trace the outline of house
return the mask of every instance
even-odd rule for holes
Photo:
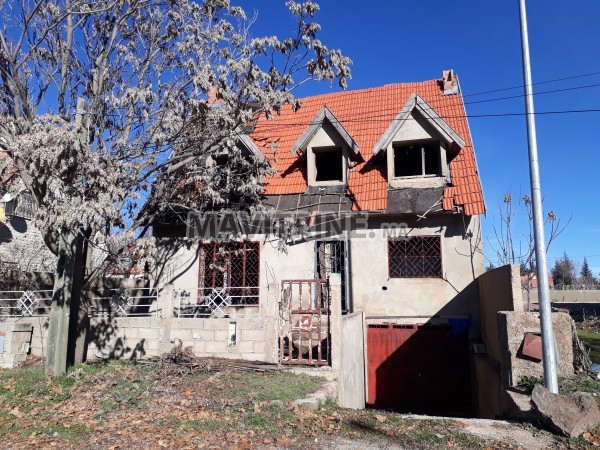
[[[40,230],[34,226],[33,220],[38,206],[35,200],[22,181],[17,175],[14,174],[7,179],[3,180],[0,186],[0,207],[3,217],[0,221],[0,263],[4,269],[22,272],[33,273],[54,272],[56,265],[56,257],[48,248],[44,242]]]
[[[416,411],[456,412],[472,410],[472,392],[469,343],[479,336],[479,298],[475,281],[484,271],[481,244],[480,216],[486,212],[474,150],[458,81],[453,71],[445,71],[441,79],[307,97],[296,113],[288,106],[272,121],[260,116],[244,144],[249,153],[263,154],[277,171],[265,181],[265,201],[274,209],[266,227],[253,228],[240,239],[228,242],[213,240],[183,241],[176,250],[171,244],[173,237],[183,237],[182,229],[169,224],[155,224],[154,235],[165,244],[161,274],[157,274],[159,287],[167,284],[175,290],[174,310],[182,330],[170,333],[201,354],[263,360],[269,362],[331,367],[358,382],[367,378],[368,390],[352,401]],[[286,220],[303,228],[282,250],[278,239],[264,230]]]
[[[521,284],[524,289],[538,289],[538,284],[537,275],[521,275]],[[549,275],[548,278],[548,285],[550,289],[554,289],[554,283],[553,276]]]

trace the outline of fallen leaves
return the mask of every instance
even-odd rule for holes
[[[14,416],[18,418],[20,418],[24,416],[25,414],[20,411],[19,410],[17,407],[14,407],[9,413]]]
[[[582,438],[593,445],[593,446],[598,447],[600,446],[600,436],[593,434],[589,432],[585,432],[584,434],[583,432]]]
[[[275,372],[259,373],[195,373],[183,376],[158,374],[145,368],[127,366],[116,370],[97,369],[91,374],[84,372],[70,385],[60,385],[50,379],[44,389],[27,391],[7,408],[2,402],[5,391],[16,398],[15,391],[23,392],[16,378],[7,379],[0,392],[0,409],[10,413],[0,417],[0,431],[8,437],[3,444],[15,449],[49,448],[72,449],[87,448],[124,449],[133,447],[160,450],[165,448],[198,449],[228,448],[242,450],[278,448],[309,448],[317,441],[322,447],[329,436],[345,436],[356,442],[358,449],[364,436],[394,442],[406,448],[421,448],[418,436],[433,436],[449,448],[463,448],[461,441],[454,439],[468,425],[459,421],[412,420],[381,411],[355,411],[324,407],[318,410],[302,408],[288,398],[260,396],[273,391],[272,382],[284,376]],[[301,379],[289,373],[281,384],[297,385]],[[260,395],[256,393],[257,380],[268,388]],[[595,446],[596,436],[589,434],[583,437]],[[499,444],[492,448],[503,448]]]

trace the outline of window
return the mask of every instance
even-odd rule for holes
[[[204,296],[217,295],[222,299],[226,299],[226,304],[234,306],[250,306],[259,304],[259,283],[260,251],[258,242],[237,242],[221,243],[214,242],[202,244],[201,247],[199,277],[199,289]]]
[[[420,176],[431,175],[441,175],[440,160],[440,141],[425,141],[427,142],[415,143],[408,145],[394,145],[394,177]]]
[[[316,248],[317,253],[316,264],[316,269],[317,277],[321,279],[329,279],[331,274],[339,274],[341,281],[341,304],[342,314],[348,313],[348,307],[346,299],[346,277],[344,260],[346,251],[346,245],[344,241],[316,241]]]
[[[441,242],[440,237],[436,236],[427,236],[425,237],[411,237],[407,239],[395,240],[388,240],[389,278],[417,278],[438,277],[442,277]]]
[[[344,178],[343,173],[344,169],[342,148],[337,147],[333,147],[331,148],[320,148],[314,149],[315,163],[316,172],[315,179],[316,182],[343,182]]]

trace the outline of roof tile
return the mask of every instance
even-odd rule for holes
[[[384,174],[375,168],[366,165],[373,156],[373,148],[411,95],[417,92],[453,128],[464,138],[466,144],[449,164],[452,184],[445,189],[443,204],[444,210],[452,210],[454,206],[463,206],[467,215],[485,214],[481,184],[476,167],[475,156],[464,111],[463,99],[459,94],[443,96],[437,79],[418,83],[407,83],[387,85],[381,87],[355,91],[347,91],[304,98],[302,106],[295,114],[288,104],[274,120],[267,120],[263,115],[258,119],[255,129],[251,136],[257,146],[271,162],[278,173],[266,178],[265,195],[299,194],[306,191],[307,179],[303,162],[297,159],[301,156],[291,154],[291,148],[322,107],[327,106],[357,143],[365,162],[359,164],[350,170],[348,193],[354,195],[354,210],[385,210],[387,205],[387,182]]]

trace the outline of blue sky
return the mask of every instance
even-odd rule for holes
[[[400,82],[419,81],[441,77],[442,70],[452,68],[459,76],[468,116],[524,112],[524,98],[494,100],[506,96],[522,96],[523,88],[479,95],[474,94],[523,85],[517,0],[456,0],[452,2],[437,0],[380,1],[376,2],[322,0],[316,20],[322,25],[321,39],[329,48],[339,48],[354,61],[349,89],[358,89]],[[546,212],[551,209],[565,221],[572,216],[572,220],[566,231],[553,243],[548,255],[550,268],[564,250],[580,264],[585,255],[595,275],[600,274],[600,211],[597,206],[600,174],[600,144],[597,134],[600,124],[600,112],[572,114],[540,115],[536,116],[544,208]],[[600,109],[600,2],[596,0],[529,0],[527,7],[533,79],[534,83],[594,73],[598,74],[534,85],[535,112],[592,109]],[[485,236],[493,237],[492,218],[498,216],[498,202],[510,188],[514,196],[530,192],[525,118],[521,116],[474,118],[469,120],[488,210],[483,226]],[[285,36],[291,32],[293,24],[282,1],[266,0],[244,0],[237,2],[248,12],[259,11],[252,34]],[[327,83],[313,83],[302,87],[299,95],[310,95],[338,90]],[[526,223],[520,222],[516,238],[525,231]],[[560,92],[540,94],[552,90],[565,90]]]

